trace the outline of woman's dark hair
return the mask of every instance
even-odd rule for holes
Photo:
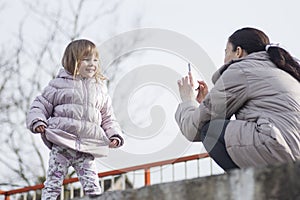
[[[268,36],[263,32],[254,28],[250,28],[246,27],[248,28],[243,28],[236,31],[230,36],[228,40],[233,46],[233,51],[235,51],[238,46],[244,50],[249,54],[256,52],[262,51],[266,51],[266,46],[270,44]],[[267,53],[268,53],[271,61],[279,68],[285,71],[291,75],[300,82],[300,66],[298,62],[284,49],[277,46],[272,46],[267,49]]]

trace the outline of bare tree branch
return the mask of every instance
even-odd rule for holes
[[[41,165],[43,172],[43,176],[46,176],[46,168],[45,166],[43,157],[40,151],[38,146],[37,146],[35,141],[34,140],[33,135],[31,135],[31,139],[33,146],[35,150],[35,152],[37,155]]]
[[[60,63],[61,56],[58,52],[58,48],[63,48],[61,41],[69,41],[83,36],[84,32],[94,31],[93,26],[105,18],[110,19],[118,19],[116,12],[121,5],[118,1],[108,2],[103,0],[98,2],[97,6],[89,7],[91,1],[83,0],[76,1],[70,0],[67,3],[68,10],[63,8],[64,1],[58,1],[54,3],[56,5],[55,9],[48,9],[51,2],[34,0],[23,0],[23,5],[29,9],[19,24],[18,34],[16,38],[17,45],[11,50],[3,47],[0,54],[0,72],[2,76],[0,80],[0,128],[6,133],[0,135],[1,143],[3,140],[3,151],[0,152],[0,164],[6,168],[1,173],[9,171],[14,175],[5,179],[0,181],[0,185],[10,186],[31,185],[43,179],[46,173],[45,159],[33,134],[27,135],[28,131],[25,126],[26,113],[35,95],[43,89],[45,80],[49,80],[53,78],[61,64]],[[32,38],[27,36],[26,31],[29,25],[34,22],[36,31],[45,33],[37,38]],[[114,63],[115,67],[111,74],[110,81],[113,81],[118,70],[118,65],[123,60],[119,59]],[[116,26],[113,26],[105,33],[114,35]],[[115,46],[116,54],[119,48],[124,44],[119,44]],[[0,11],[3,9],[5,4],[0,2]],[[86,11],[91,8],[91,12]]]

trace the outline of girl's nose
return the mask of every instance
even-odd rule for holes
[[[94,61],[89,61],[88,65],[91,66],[96,65],[96,62]]]

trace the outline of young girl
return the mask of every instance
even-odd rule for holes
[[[112,107],[111,100],[107,92],[107,88],[103,82],[104,78],[100,71],[99,60],[99,53],[94,43],[87,40],[77,40],[70,43],[65,50],[62,60],[62,64],[64,68],[60,70],[56,78],[54,78],[44,90],[41,96],[36,97],[30,108],[27,118],[27,127],[34,133],[40,133],[45,144],[51,149],[49,161],[49,168],[47,174],[47,178],[44,184],[45,186],[42,192],[42,199],[56,199],[60,193],[63,180],[70,166],[74,167],[86,195],[94,196],[100,194],[101,190],[94,161],[95,157],[107,156],[108,152],[108,147],[113,148],[120,147],[123,143],[122,133],[120,127],[115,118]]]

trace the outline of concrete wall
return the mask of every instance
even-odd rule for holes
[[[137,189],[121,191],[106,192],[99,197],[93,199],[98,200],[199,200],[197,199],[206,200],[300,200],[300,162],[281,165],[258,168],[251,168],[240,170],[233,170],[227,174],[213,176],[166,183],[154,185]],[[81,200],[86,200],[91,198],[85,197]]]

